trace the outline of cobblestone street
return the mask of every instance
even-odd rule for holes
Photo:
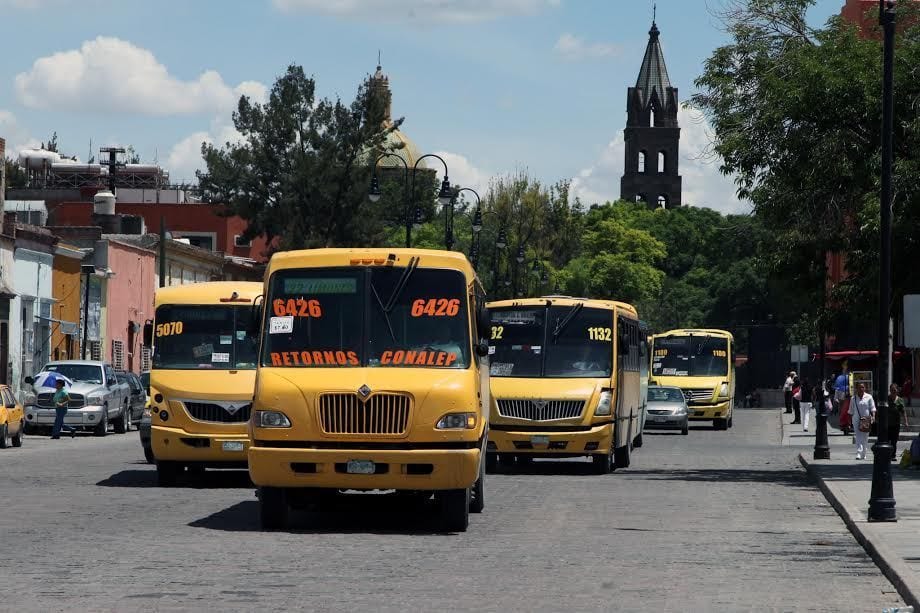
[[[489,475],[485,513],[473,516],[468,534],[433,533],[414,510],[371,495],[316,513],[295,513],[290,533],[263,533],[258,530],[258,504],[244,473],[213,473],[174,489],[157,489],[153,467],[143,463],[137,434],[65,439],[28,438],[22,450],[0,450],[0,466],[7,477],[0,520],[3,610],[95,610],[430,610],[835,611],[879,611],[901,600],[801,468],[791,447],[782,447],[778,412],[774,410],[738,410],[733,429],[723,433],[708,426],[691,427],[690,435],[646,433],[644,447],[635,451],[630,468],[602,478],[589,474],[589,464],[578,461],[539,463],[522,473]]]

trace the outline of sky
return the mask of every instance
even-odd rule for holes
[[[360,83],[375,70],[379,51],[393,93],[393,115],[406,118],[402,129],[424,153],[440,153],[447,161],[452,183],[472,187],[484,195],[492,177],[523,171],[547,183],[571,178],[574,192],[587,204],[617,199],[623,162],[626,89],[636,81],[656,3],[658,28],[670,78],[684,101],[694,93],[693,82],[713,49],[727,41],[714,14],[724,0],[495,0],[0,0],[5,45],[0,50],[0,137],[6,138],[8,155],[46,140],[56,131],[61,152],[85,160],[101,146],[132,145],[145,163],[160,163],[176,182],[194,180],[203,141],[222,143],[238,138],[230,117],[241,94],[260,100],[289,63],[300,64],[316,81],[318,95],[351,101]],[[750,207],[736,198],[731,178],[719,175],[718,162],[706,153],[711,133],[704,118],[691,111],[680,111],[683,203],[739,213]],[[817,26],[839,11],[845,0],[816,0],[808,19]]]

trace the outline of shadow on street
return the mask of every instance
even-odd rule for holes
[[[309,505],[303,509],[291,509],[289,513],[288,529],[280,532],[311,534],[400,534],[451,535],[440,528],[437,515],[438,505],[432,500],[423,503],[407,500],[397,495],[387,494],[341,494],[333,496],[319,504]],[[260,508],[257,499],[234,504],[226,509],[189,523],[190,527],[233,532],[257,532],[262,530],[259,523]]]
[[[210,489],[245,488],[253,488],[248,472],[241,470],[206,470],[202,471],[187,472],[178,479],[176,488]],[[158,487],[156,470],[143,470],[129,469],[114,474],[95,485],[103,487],[128,488],[153,488]]]
[[[801,471],[784,469],[772,470],[744,469],[745,468],[729,469],[720,468],[716,469],[633,469],[624,472],[623,478],[632,479],[663,480],[694,482],[758,483],[774,483],[802,489],[814,489],[806,473]]]

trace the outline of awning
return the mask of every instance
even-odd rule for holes
[[[824,353],[825,359],[834,360],[853,359],[858,361],[864,359],[878,359],[878,350],[849,350],[847,351],[833,351]],[[901,358],[906,352],[899,350],[895,350],[893,353],[893,359]],[[818,354],[814,354],[816,359],[820,357]]]
[[[39,316],[39,319],[59,324],[61,333],[65,335],[75,335],[78,333],[79,325],[75,322],[70,322],[49,317]]]

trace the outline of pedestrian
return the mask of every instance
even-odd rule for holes
[[[799,401],[801,422],[802,422],[804,432],[808,432],[809,420],[812,407],[813,395],[814,391],[809,384],[807,377],[801,380],[799,393],[800,397]]]
[[[909,426],[903,399],[899,397],[899,390],[897,385],[893,383],[889,387],[888,404],[888,435],[892,448],[891,461],[895,461],[897,456],[897,446],[899,439],[902,420],[905,427]]]
[[[852,417],[856,447],[856,459],[864,460],[866,455],[869,433],[876,414],[876,406],[871,395],[867,394],[864,382],[859,382],[856,386],[856,395],[851,398],[849,405],[849,413]]]
[[[794,372],[790,371],[787,376],[783,386],[785,409],[785,413],[790,414],[792,413],[792,391]]]
[[[794,418],[791,424],[801,424],[801,419],[800,407],[801,399],[801,392],[802,388],[800,379],[793,370],[792,399],[792,409],[793,407]]]
[[[834,396],[835,412],[839,411],[848,394],[849,384],[846,368],[845,366],[843,370],[835,379],[833,384],[834,392]]]
[[[70,397],[65,388],[65,381],[61,379],[57,379],[55,383],[56,390],[53,395],[52,399],[56,410],[56,415],[51,437],[53,439],[60,439],[60,434],[62,429],[69,430],[72,439],[75,435],[76,429],[63,423],[67,413]]]

